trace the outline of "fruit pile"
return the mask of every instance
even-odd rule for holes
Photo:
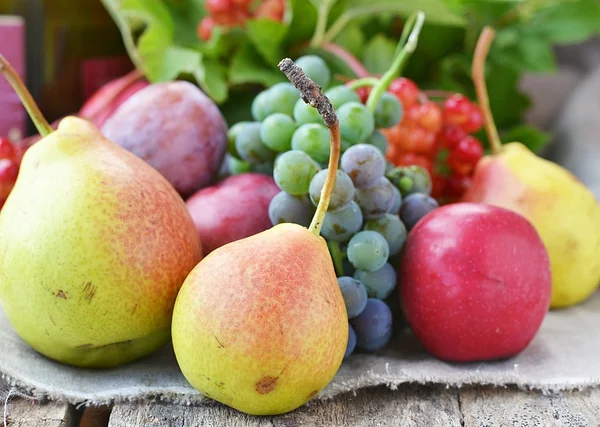
[[[207,0],[205,5],[208,16],[204,17],[199,23],[197,29],[198,37],[202,40],[206,41],[210,40],[216,27],[227,29],[240,26],[244,26],[247,21],[251,19],[268,19],[276,21],[282,21],[285,11],[285,0],[262,0],[257,4],[252,0]]]
[[[449,94],[441,105],[427,98],[426,92],[420,91],[414,82],[406,78],[396,78],[390,85],[388,91],[396,96],[402,104],[404,111],[403,119],[393,127],[381,130],[389,140],[389,147],[386,153],[388,159],[395,165],[417,165],[423,167],[431,174],[433,182],[432,195],[442,203],[457,201],[471,184],[472,173],[477,162],[483,155],[482,143],[473,134],[481,130],[483,123],[483,116],[478,106],[462,94]],[[363,100],[368,96],[368,89],[362,88],[357,89]]]
[[[392,331],[392,313],[384,301],[394,290],[396,282],[395,267],[389,262],[400,253],[409,231],[421,217],[437,207],[437,202],[429,196],[431,185],[427,172],[420,167],[392,168],[385,158],[386,138],[377,128],[389,128],[401,121],[402,105],[392,94],[384,93],[373,113],[364,105],[356,92],[344,85],[331,86],[331,72],[323,60],[316,56],[302,56],[296,62],[306,75],[322,87],[329,88],[324,92],[338,112],[342,142],[340,167],[327,212],[324,218],[321,234],[327,241],[335,266],[350,321],[347,357],[356,347],[369,351],[381,349],[390,340]],[[232,173],[244,172],[252,169],[272,172],[275,182],[281,191],[270,201],[269,217],[273,225],[289,222],[308,227],[319,203],[328,171],[326,164],[329,158],[330,134],[317,110],[303,101],[298,90],[291,83],[279,83],[258,94],[251,105],[254,122],[240,122],[229,130],[229,166]]]

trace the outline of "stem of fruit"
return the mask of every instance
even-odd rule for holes
[[[406,42],[395,57],[391,66],[381,78],[378,83],[373,89],[370,94],[366,106],[372,112],[374,112],[378,102],[393,80],[400,72],[407,59],[416,49],[420,32],[424,22],[425,16],[423,12],[419,11],[416,15],[412,28]],[[413,21],[409,18],[408,23]]]
[[[0,71],[4,76],[17,94],[28,113],[41,136],[44,137],[48,135],[54,131],[39,109],[32,96],[19,75],[4,56],[0,54]]]
[[[484,116],[484,123],[486,131],[492,151],[495,155],[502,150],[502,144],[494,121],[489,102],[489,98],[485,80],[485,65],[486,59],[495,35],[495,30],[487,25],[483,30],[478,40],[475,50],[472,66],[472,77],[477,97],[478,103]]]
[[[322,43],[321,46],[322,49],[331,53],[337,56],[345,62],[351,70],[355,73],[356,77],[361,78],[369,76],[369,72],[359,60],[355,56],[339,45],[334,43]]]
[[[305,75],[301,68],[296,65],[291,59],[285,58],[279,64],[279,68],[286,76],[291,83],[300,91],[302,100],[306,103],[317,109],[330,133],[330,153],[327,176],[322,190],[320,199],[314,216],[309,227],[310,231],[317,236],[319,236],[325,215],[328,208],[332,192],[335,185],[336,177],[340,155],[341,142],[339,124],[335,109],[329,100],[323,93],[320,87],[313,81]]]
[[[349,88],[354,90],[361,87],[368,86],[374,86],[378,85],[380,81],[378,78],[372,77],[366,77],[364,78],[358,79],[349,84]]]
[[[327,243],[337,276],[344,276],[343,263],[343,255],[340,249],[339,243],[336,241],[328,241]]]

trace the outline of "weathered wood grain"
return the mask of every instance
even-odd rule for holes
[[[534,392],[519,391],[514,389],[495,389],[478,387],[459,391],[459,399],[465,427],[511,427],[515,426],[524,427],[598,427],[600,423],[600,390],[596,389],[586,391],[544,396],[540,393]]]
[[[43,403],[37,402],[31,403],[31,401],[19,398],[15,398],[9,402],[7,411],[8,415],[8,426],[13,427],[77,427],[79,419],[78,413],[73,406],[66,403],[48,402]],[[0,425],[4,426],[3,418],[0,414]]]
[[[189,407],[153,403],[143,404],[122,404],[114,406],[109,423],[109,427],[159,427],[218,426],[285,427],[308,426],[341,426],[372,427],[401,426],[405,427],[430,426],[460,427],[460,415],[456,390],[408,386],[394,392],[382,387],[357,391],[357,395],[347,394],[328,401],[315,401],[289,414],[271,417],[251,417],[216,403],[206,405]]]

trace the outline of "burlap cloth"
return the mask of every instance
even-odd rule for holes
[[[460,386],[472,384],[502,386],[512,385],[548,393],[600,385],[600,290],[584,304],[564,310],[550,312],[533,342],[519,355],[506,361],[468,364],[449,364],[434,359],[423,350],[408,330],[404,332],[385,350],[376,354],[355,354],[345,361],[332,383],[317,396],[322,399],[370,386],[385,385],[395,388],[404,383],[435,383],[450,386]],[[156,399],[179,403],[192,403],[201,401],[203,397],[190,387],[179,370],[171,346],[167,347],[145,359],[116,369],[99,371],[72,368],[55,363],[32,350],[14,333],[4,314],[0,310],[0,372],[6,383],[34,396],[68,401],[77,404],[105,404],[129,400]],[[554,131],[560,138],[561,157],[556,160],[572,170],[600,197],[600,68],[579,86],[569,101]]]

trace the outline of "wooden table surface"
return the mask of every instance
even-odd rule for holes
[[[246,415],[214,402],[198,406],[185,406],[171,405],[158,402],[119,404],[111,408],[90,408],[84,411],[68,404],[53,402],[33,402],[20,398],[12,399],[7,408],[10,427],[187,427],[208,426],[293,427],[298,426],[383,427],[387,426],[416,427],[555,427],[600,427],[600,389],[544,396],[540,393],[513,389],[499,389],[472,387],[458,389],[450,388],[407,385],[393,391],[384,387],[359,390],[356,394],[345,394],[328,401],[314,401],[287,415],[268,417],[254,417]]]

